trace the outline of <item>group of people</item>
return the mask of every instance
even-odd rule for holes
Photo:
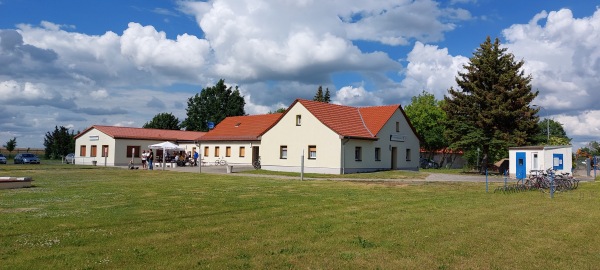
[[[141,155],[142,163],[142,169],[146,169],[153,170],[153,168],[154,154],[152,150],[143,150]]]
[[[191,152],[186,153],[182,151],[183,152],[178,152],[171,156],[171,161],[177,163],[177,166],[185,166],[187,165],[192,166],[196,166],[197,164],[198,156],[199,158],[198,152],[195,151],[193,155],[192,156]]]
[[[187,162],[192,166],[197,166],[197,162],[199,155],[196,150],[193,155],[190,153],[175,153],[173,157],[171,158],[171,162],[177,162],[177,166],[184,166]],[[142,169],[153,170],[154,154],[152,150],[143,150],[141,154],[142,165]],[[133,162],[130,162],[130,169],[133,164]]]

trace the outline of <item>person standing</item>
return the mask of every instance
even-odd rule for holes
[[[196,151],[195,149],[193,157],[193,162],[194,160],[193,166],[197,166],[198,165],[197,161],[199,156],[197,149]]]
[[[146,161],[147,157],[146,149],[145,151],[144,149],[141,156],[142,164],[142,169],[147,169]]]
[[[147,159],[148,167],[149,170],[153,170],[153,161],[154,155],[152,150],[149,150],[147,154],[147,158],[145,159]]]

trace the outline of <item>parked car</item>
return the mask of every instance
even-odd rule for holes
[[[21,154],[17,154],[14,159],[14,164],[40,164],[40,160],[35,154],[29,153],[19,153]]]
[[[68,164],[74,164],[75,160],[75,156],[74,153],[70,153],[68,154],[67,154],[65,158],[65,162]]]
[[[430,168],[438,169],[440,165],[431,159],[425,158],[421,158],[420,161],[420,167],[423,169],[432,169]]]
[[[7,160],[5,156],[2,154],[0,154],[0,164],[7,164]]]

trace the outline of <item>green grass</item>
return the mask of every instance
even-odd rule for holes
[[[596,232],[600,221],[600,184],[583,182],[578,190],[556,194],[554,200],[539,192],[508,194],[485,193],[484,183],[456,183],[350,182],[321,180],[305,181],[251,177],[158,171],[134,171],[110,168],[60,165],[0,165],[0,176],[33,176],[35,188],[0,190],[0,268],[5,269],[482,269],[595,269],[600,262],[600,235]]]

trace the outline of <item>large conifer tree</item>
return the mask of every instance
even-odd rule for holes
[[[513,55],[506,52],[506,48],[501,48],[498,38],[492,43],[489,37],[481,44],[467,64],[463,66],[467,72],[459,72],[456,81],[460,89],[449,88],[443,108],[446,112],[448,121],[448,127],[445,134],[452,148],[468,151],[481,150],[483,166],[507,156],[508,147],[530,145],[538,131],[538,118],[536,114],[539,110],[530,106],[531,101],[538,95],[537,91],[533,92],[530,83],[532,79],[530,75],[525,76],[522,69],[524,61],[515,61]]]

